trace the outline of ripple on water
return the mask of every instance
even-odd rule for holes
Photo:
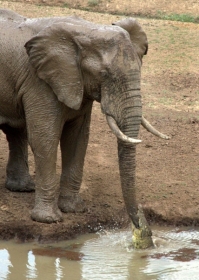
[[[105,232],[94,235],[90,235],[82,236],[77,239],[49,245],[27,244],[16,244],[14,241],[10,242],[0,242],[0,279],[6,280],[11,279],[19,280],[26,279],[44,280],[42,279],[55,280],[69,279],[74,280],[110,280],[171,280],[199,280],[199,230],[178,229],[168,228],[153,228],[153,229],[153,237],[156,248],[143,250],[134,250],[131,245],[132,243],[132,234],[131,230]]]
[[[95,279],[115,279],[137,279],[141,280],[152,279],[199,279],[199,250],[198,246],[199,238],[199,232],[195,230],[181,230],[177,229],[168,231],[160,230],[153,230],[154,239],[156,242],[156,248],[144,250],[135,250],[130,246],[131,242],[131,231],[113,232],[100,235],[99,238],[85,242],[81,250],[85,256],[81,261],[82,267],[82,279],[91,280],[95,274]]]

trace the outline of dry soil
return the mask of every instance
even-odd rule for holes
[[[182,225],[199,226],[199,102],[199,25],[195,23],[188,23],[150,19],[143,16],[154,17],[158,12],[199,15],[199,6],[198,1],[186,1],[180,0],[173,4],[169,3],[175,1],[121,1],[104,1],[65,1],[29,0],[20,2],[0,1],[0,7],[11,9],[27,17],[62,16],[75,14],[91,21],[108,24],[121,18],[126,14],[131,15],[142,15],[139,21],[148,35],[149,51],[143,62],[142,79],[143,112],[149,121],[161,131],[171,136],[170,140],[161,140],[150,134],[142,128],[139,136],[143,141],[137,148],[137,160],[136,181],[137,199],[143,206],[149,222],[159,224],[178,226]],[[92,232],[104,228],[109,228],[129,226],[129,221],[124,204],[121,191],[118,167],[116,138],[111,133],[101,112],[99,104],[95,103],[93,108],[90,140],[85,163],[83,182],[81,192],[87,206],[87,211],[82,214],[63,214],[64,222],[50,225],[33,222],[29,216],[34,204],[34,193],[13,193],[5,189],[5,171],[8,154],[8,147],[3,133],[0,134],[0,238],[7,239],[16,237],[21,240],[36,239],[40,241],[58,240],[70,238],[82,232]],[[30,150],[29,164],[32,176],[34,176],[34,160]],[[57,173],[60,174],[60,153],[58,153]],[[80,10],[83,8],[88,10],[92,9],[101,13]],[[66,7],[80,8],[74,9]]]

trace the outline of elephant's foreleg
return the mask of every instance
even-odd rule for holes
[[[41,222],[50,223],[60,221],[62,220],[62,214],[58,207],[59,184],[59,180],[56,175],[57,150],[61,132],[62,122],[62,113],[59,107],[57,105],[55,100],[54,104],[44,93],[43,100],[46,96],[46,99],[39,102],[35,97],[34,101],[25,103],[25,108],[27,128],[29,143],[34,154],[36,175],[35,180],[36,184],[35,189],[35,204],[31,215],[32,219]],[[25,101],[29,101],[29,99],[25,99]],[[45,104],[41,103],[45,101]]]
[[[28,152],[27,135],[26,130],[22,128],[22,129],[13,128],[7,125],[3,125],[2,128],[3,131],[6,135],[9,146],[9,155],[8,162],[6,170],[7,177],[6,180],[6,188],[12,191],[33,191],[34,189],[34,183],[31,178],[29,174],[28,161]]]
[[[35,198],[35,205],[31,215],[32,219],[39,222],[43,222],[50,223],[60,221],[62,220],[62,215],[58,207],[59,184],[59,180],[56,175],[56,170],[57,150],[59,139],[50,140],[48,136],[46,137],[40,135],[40,139],[36,134],[32,133],[30,144],[34,154],[35,162],[36,177]]]
[[[64,212],[81,212],[85,210],[85,206],[79,194],[79,190],[81,185],[82,180],[84,160],[89,136],[89,128],[90,124],[91,108],[92,104],[89,104],[89,107],[85,114],[77,119],[65,124],[61,138],[62,165],[62,172],[60,186],[61,187],[60,192],[59,200],[58,204],[60,209]]]

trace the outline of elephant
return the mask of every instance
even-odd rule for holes
[[[35,204],[31,214],[33,220],[44,223],[63,221],[61,212],[79,212],[84,211],[85,207],[79,193],[82,179],[84,160],[88,142],[92,107],[94,101],[100,102],[102,111],[105,115],[110,128],[117,137],[119,166],[122,190],[127,211],[135,229],[139,230],[144,221],[139,216],[139,212],[135,194],[135,164],[136,144],[142,142],[137,138],[141,123],[148,130],[159,137],[169,139],[157,130],[142,116],[142,109],[140,87],[142,58],[147,52],[148,47],[147,36],[138,22],[132,18],[126,18],[109,25],[96,24],[74,16],[29,19],[9,10],[0,10],[1,62],[0,81],[1,85],[0,98],[0,128],[6,135],[9,147],[9,156],[6,171],[6,188],[12,191],[35,191]],[[35,186],[29,173],[28,160],[28,144],[34,154],[35,167]],[[59,143],[61,149],[62,172],[59,183],[56,174],[57,151]],[[143,227],[148,227],[147,221]]]

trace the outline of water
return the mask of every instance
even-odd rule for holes
[[[199,279],[199,230],[193,229],[153,228],[154,241],[156,246],[152,249],[142,250],[134,250],[131,246],[131,231],[116,231],[85,235],[73,240],[62,242],[55,244],[40,244],[35,243],[21,244],[11,241],[8,242],[0,241],[0,280],[19,280],[28,279],[45,280],[43,279],[54,280],[110,280],[157,280],[162,279],[171,280],[194,280]]]

